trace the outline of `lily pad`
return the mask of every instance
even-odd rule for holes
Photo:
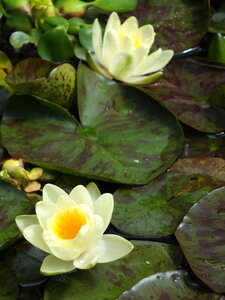
[[[176,300],[184,299],[187,300],[216,300],[223,299],[217,294],[199,291],[192,288],[188,287],[184,280],[185,274],[185,270],[181,270],[177,271],[170,271],[162,273],[158,273],[143,279],[129,290],[123,293],[117,300],[150,300],[155,299]]]
[[[201,0],[197,1],[193,0],[184,1],[180,0],[169,1],[159,0],[139,0],[135,10],[130,15],[135,15],[141,24],[147,24],[149,23],[153,25],[157,34],[155,41],[156,46],[172,49],[177,52],[196,46],[201,40],[208,30],[209,12],[209,4],[207,0]],[[124,17],[129,16],[126,13]]]
[[[178,241],[190,266],[195,274],[208,286],[214,291],[218,293],[225,293],[225,288],[224,284],[225,280],[225,267],[224,263],[225,259],[225,231],[224,227],[225,219],[225,187],[223,187],[213,191],[204,197],[190,209],[177,229],[175,234]]]
[[[0,266],[0,287],[1,285],[0,294],[0,300],[29,299],[36,300],[41,299],[41,286],[45,283],[46,279],[40,273],[40,269],[41,263],[46,255],[43,251],[41,251],[25,241],[21,241],[1,253]]]
[[[180,211],[170,206],[169,201],[180,190],[189,182],[189,177],[187,176],[172,173],[168,173],[162,175],[150,183],[142,187],[122,188],[117,190],[114,194],[115,203],[114,204],[114,211],[112,219],[113,225],[123,231],[132,235],[160,237],[169,235],[174,233],[183,215]]]
[[[216,180],[219,181],[223,182],[225,185],[225,160],[221,158],[215,157],[193,157],[191,158],[185,158],[181,159],[174,163],[170,170],[172,170],[176,172],[180,172],[184,174],[191,175],[202,175],[211,177]]]
[[[115,300],[121,293],[130,288],[144,277],[157,273],[159,270],[164,271],[170,270],[174,268],[174,265],[178,266],[179,262],[178,257],[182,257],[177,246],[148,242],[135,242],[135,249],[127,256],[117,261],[106,264],[97,264],[94,268],[87,270],[78,270],[73,273],[59,277],[57,276],[53,278],[47,283],[44,300],[60,299],[69,300],[75,298],[82,300]],[[176,263],[174,260],[176,256]]]
[[[169,167],[178,157],[182,148],[183,132],[177,121],[169,112],[156,102],[152,100],[144,93],[131,87],[123,86],[102,77],[82,64],[78,71],[78,107],[81,124],[59,106],[30,96],[12,96],[2,119],[2,143],[13,157],[20,157],[28,161],[59,171],[76,175],[108,181],[120,182],[130,184],[144,184],[156,177]]]
[[[211,133],[219,132],[225,130],[225,111],[222,107],[211,105],[208,100],[213,91],[217,89],[220,86],[225,84],[225,70],[221,69],[212,68],[195,63],[193,60],[187,59],[178,59],[171,62],[164,73],[164,77],[157,83],[145,87],[146,92],[152,96],[155,99],[163,103],[169,110],[175,114],[180,121],[200,131]]]
[[[116,190],[114,197],[115,201],[112,222],[115,227],[125,232],[131,236],[154,237],[165,237],[174,233],[176,229],[183,217],[194,203],[195,203],[214,188],[222,186],[224,184],[213,182],[215,181],[202,177],[197,177],[193,179],[189,176],[182,174],[171,172],[167,172],[146,185],[141,187],[121,188]]]
[[[74,93],[76,72],[73,66],[67,63],[58,66],[54,63],[48,62],[38,58],[29,58],[19,62],[7,76],[6,80],[10,85],[16,93],[23,94],[28,94],[36,96],[56,103],[65,107],[70,107],[75,96]]]
[[[4,262],[0,261],[0,287],[1,285],[0,294],[0,299],[3,300],[15,300],[17,296],[19,291],[17,282],[15,280],[14,274],[10,269]]]
[[[21,237],[20,231],[18,229],[15,222],[15,218],[17,215],[31,213],[34,209],[33,205],[29,201],[25,194],[9,184],[1,180],[0,181],[0,221],[1,219],[0,226],[0,249],[2,249],[14,242]],[[9,207],[14,208],[9,210]]]

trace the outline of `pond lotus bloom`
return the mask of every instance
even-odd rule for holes
[[[173,55],[173,50],[162,50],[161,48],[149,54],[151,48],[155,37],[155,33],[152,25],[148,24],[139,28],[137,19],[133,16],[128,18],[125,22],[121,24],[119,17],[115,12],[110,15],[107,23],[103,37],[102,36],[102,31],[98,19],[95,19],[93,26],[93,33],[92,40],[94,53],[87,53],[87,61],[93,69],[110,79],[114,78],[123,82],[130,84],[147,84],[155,82],[163,75],[162,70],[171,59]]]
[[[120,236],[109,234],[103,234],[110,222],[113,210],[114,201],[112,194],[106,193],[101,195],[97,187],[94,183],[89,183],[86,188],[81,185],[76,186],[69,194],[57,186],[52,184],[46,184],[43,189],[43,201],[39,201],[36,205],[36,215],[21,215],[16,217],[16,221],[17,225],[27,240],[36,247],[50,254],[44,260],[41,267],[41,273],[48,275],[53,275],[68,272],[76,268],[81,269],[87,269],[92,267],[97,263],[104,263],[116,260],[126,255],[133,249],[133,245],[128,241]]]

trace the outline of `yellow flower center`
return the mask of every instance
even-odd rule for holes
[[[86,224],[86,217],[82,211],[78,208],[71,208],[73,209],[68,209],[63,211],[59,211],[55,216],[52,225],[52,229],[56,236],[57,236],[62,239],[68,239],[66,240],[72,239],[76,236],[82,226]]]
[[[141,39],[139,34],[135,33],[132,35],[132,37],[134,46],[136,47],[134,48],[139,48],[141,45]]]

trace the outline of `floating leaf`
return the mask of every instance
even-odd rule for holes
[[[122,86],[99,75],[82,64],[78,72],[78,105],[81,125],[70,115],[58,106],[29,96],[13,96],[5,112],[2,123],[2,142],[13,157],[21,157],[30,162],[34,162],[42,166],[72,174],[97,179],[133,184],[145,184],[160,174],[172,164],[179,156],[183,140],[182,130],[174,117],[166,110],[156,102],[151,100],[147,95],[131,87]]]
[[[1,253],[0,268],[0,287],[1,285],[0,294],[0,300],[13,300],[18,298],[25,299],[32,299],[37,300],[41,298],[41,293],[40,288],[46,279],[40,273],[40,267],[43,260],[46,255],[47,254],[32,246],[27,241],[22,241],[11,247]],[[27,296],[30,292],[30,297]]]
[[[193,60],[186,59],[178,59],[171,62],[168,66],[164,74],[164,76],[160,81],[145,88],[146,92],[156,99],[164,103],[165,106],[176,115],[179,120],[188,125],[200,131],[215,133],[225,129],[225,110],[218,106],[210,105],[208,99],[212,92],[220,86],[225,84],[225,70],[221,69],[212,68],[195,63]]]
[[[24,45],[29,43],[33,43],[34,41],[32,36],[24,32],[20,31],[16,31],[15,33],[14,31],[10,37],[10,41],[9,39],[11,45],[15,48],[20,48]]]
[[[172,172],[168,172],[158,177],[153,181],[146,185],[141,187],[123,188],[117,189],[114,195],[115,200],[112,221],[113,225],[132,236],[159,237],[164,237],[173,234],[183,217],[193,204],[195,203],[214,188],[220,187],[224,184],[201,176],[192,179],[188,174],[181,174]]]
[[[3,300],[15,300],[17,297],[19,291],[17,283],[15,280],[15,275],[10,269],[4,262],[0,261],[0,287],[1,285],[0,292],[0,299]]]
[[[15,218],[17,215],[30,213],[33,212],[33,205],[29,201],[25,194],[18,190],[14,187],[4,181],[0,180],[0,217],[1,221],[0,226],[0,249],[4,248],[16,240],[21,237],[20,231],[18,229],[15,222]],[[14,209],[8,209],[12,207]]]
[[[177,229],[175,234],[187,260],[194,273],[207,285],[214,291],[218,293],[225,293],[225,288],[224,284],[225,280],[225,231],[224,227],[225,221],[225,187],[223,187],[213,191],[204,197],[190,209]]]
[[[117,300],[150,300],[154,299],[163,300],[178,300],[182,299],[189,300],[217,300],[222,299],[219,295],[202,291],[188,287],[184,280],[185,275],[185,271],[181,270],[177,271],[170,271],[162,273],[158,273],[143,279],[129,290],[123,293]]]
[[[73,66],[67,63],[58,66],[50,62],[44,61],[38,58],[29,58],[19,62],[14,68],[8,75],[6,79],[15,92],[22,94],[30,94],[56,103],[65,107],[71,107],[72,102],[74,97],[75,82],[76,72]]]
[[[69,59],[73,57],[74,53],[72,45],[64,29],[59,28],[55,28],[50,30],[49,30],[43,34],[40,38],[38,42],[37,48],[39,56],[42,58],[46,60],[57,62],[61,62]]]
[[[59,277],[54,277],[47,283],[45,295],[45,300],[60,299],[69,299],[76,298],[80,300],[114,300],[124,291],[130,288],[142,278],[161,271],[165,271],[173,269],[173,266],[178,264],[179,259],[174,262],[175,257],[181,257],[177,246],[148,242],[135,242],[135,248],[131,253],[122,259],[111,263],[103,264],[97,264],[93,269],[85,270],[78,270],[74,273]]]
[[[93,5],[103,10],[113,12],[123,12],[132,11],[135,9],[135,5],[136,7],[138,1],[136,0],[117,0],[111,1],[99,0],[95,0],[92,5]]]
[[[114,211],[111,223],[121,230],[132,235],[148,236],[159,237],[166,236],[173,234],[184,214],[170,205],[170,199],[174,197],[183,187],[187,185],[190,177],[172,173],[169,173],[162,175],[150,183],[142,187],[124,188],[118,189],[114,194],[115,203],[114,204]]]
[[[172,170],[176,172],[180,172],[189,175],[202,175],[211,177],[216,180],[225,183],[225,160],[221,158],[213,157],[196,157],[192,158],[185,158],[181,159],[174,163],[170,170]]]

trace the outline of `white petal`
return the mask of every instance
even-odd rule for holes
[[[114,202],[113,195],[109,193],[104,193],[106,194],[103,194],[96,200],[95,205],[95,213],[100,216],[102,217],[104,224],[103,229],[102,227],[103,232],[106,230],[109,224],[112,217]]]
[[[43,201],[50,201],[54,203],[57,201],[58,197],[64,195],[64,196],[68,196],[68,194],[63,190],[59,187],[55,185],[51,184],[46,184],[43,189]]]
[[[95,72],[99,73],[109,79],[112,79],[112,76],[100,65],[99,64],[97,61],[96,57],[92,54],[89,52],[86,53],[86,58],[89,65]]]
[[[101,27],[98,21],[96,18],[93,24],[92,33],[92,42],[94,51],[96,56],[100,63],[102,62],[102,32]]]
[[[132,85],[147,84],[151,84],[157,81],[163,76],[163,72],[159,72],[144,76],[133,76],[125,78],[122,80],[125,82]]]
[[[109,67],[108,65],[109,71],[113,76],[114,77],[120,80],[123,80],[123,77],[125,77],[129,75],[129,74],[132,75],[133,68],[135,67],[134,63],[134,59],[132,55],[128,53],[119,53],[113,57],[109,60]]]
[[[78,268],[79,269],[88,269],[93,267],[98,261],[99,253],[99,249],[98,245],[88,250],[81,254],[78,258],[74,260],[74,267]]]
[[[82,249],[74,248],[68,248],[57,246],[53,246],[49,245],[49,246],[51,253],[59,259],[66,261],[70,261],[73,260],[79,256],[83,251]]]
[[[39,201],[36,205],[36,212],[38,220],[42,228],[45,229],[47,228],[47,223],[46,223],[49,218],[53,216],[55,212],[56,206],[53,202],[47,201]]]
[[[38,225],[39,223],[39,222],[36,215],[20,215],[15,218],[15,220],[17,225],[21,232],[23,233],[24,229],[29,226],[32,225],[36,225],[34,224]]]
[[[71,197],[67,195],[68,196],[59,196],[57,201],[55,205],[56,209],[59,210],[64,210],[77,207],[78,206],[76,202],[71,198],[73,197]]]
[[[138,22],[136,17],[132,16],[130,17],[124,21],[125,22],[121,25],[121,29],[125,31],[128,34],[132,34],[130,33],[134,32],[138,30]]]
[[[71,191],[69,195],[76,203],[76,204],[81,205],[79,204],[84,204],[90,207],[93,212],[93,208],[94,210],[92,199],[87,189],[82,185],[78,185]]]
[[[110,30],[113,28],[114,29],[117,31],[118,31],[121,25],[119,17],[117,13],[113,12],[114,13],[111,13],[106,25],[105,32],[105,34]]]
[[[36,247],[48,253],[52,253],[51,252],[49,248],[45,242],[42,236],[43,232],[43,230],[40,225],[30,225],[24,229],[23,234],[25,239]]]
[[[117,30],[116,32],[113,28],[106,33],[105,34],[103,39],[102,54],[102,65],[108,69],[108,64],[112,57],[117,54],[117,53],[120,49],[120,47],[118,35]]]
[[[142,64],[137,69],[137,74],[135,75],[142,75],[159,71],[170,61],[173,55],[173,51],[171,50],[164,50],[158,49],[158,50],[150,54]]]
[[[86,188],[88,191],[92,199],[93,203],[95,202],[97,198],[101,196],[101,194],[96,184],[92,182],[90,183],[86,186]]]
[[[133,247],[132,243],[121,237],[116,235],[106,234],[108,235],[103,235],[103,237],[99,245],[100,252],[98,260],[99,263],[104,263],[116,260],[126,255],[132,251]]]
[[[149,49],[150,49],[154,41],[155,35],[154,29],[152,25],[148,24],[146,25],[145,25],[139,28],[139,30],[141,34],[142,38],[142,42],[147,42],[148,44]]]
[[[59,259],[52,255],[49,255],[44,259],[40,270],[43,275],[55,275],[65,273],[74,270],[75,268],[73,264],[73,261],[64,261]]]

